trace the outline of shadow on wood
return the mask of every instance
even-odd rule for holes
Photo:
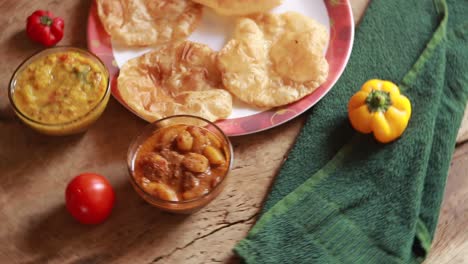
[[[142,237],[158,240],[163,243],[166,236],[183,223],[188,215],[175,215],[159,211],[144,202],[133,190],[130,184],[126,183],[115,188],[117,198],[115,207],[110,218],[100,225],[83,225],[78,222],[67,212],[64,203],[35,218],[29,223],[29,227],[23,235],[24,240],[20,245],[21,249],[31,255],[37,256],[33,263],[46,263],[50,260],[57,259],[64,257],[76,264],[83,263],[96,263],[100,262],[107,263],[123,255],[127,254],[146,243],[139,243]],[[87,254],[80,254],[78,258],[71,257],[76,248],[86,249]]]

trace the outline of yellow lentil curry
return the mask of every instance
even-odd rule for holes
[[[83,55],[77,52],[59,52],[45,56],[34,61],[21,72],[20,72],[16,82],[13,99],[18,110],[31,119],[38,122],[48,124],[60,124],[73,121],[84,116],[96,107],[104,97],[107,87],[108,77],[106,72],[95,62],[90,58]]]

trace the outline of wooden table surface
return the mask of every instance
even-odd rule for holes
[[[231,251],[234,245],[245,236],[255,221],[260,207],[275,174],[285,158],[303,124],[303,116],[278,128],[257,134],[233,139],[236,159],[234,167],[225,190],[215,201],[198,213],[186,216],[163,213],[153,208],[140,199],[129,184],[125,160],[126,150],[132,138],[144,127],[145,123],[120,106],[115,100],[111,100],[103,116],[87,133],[77,136],[54,138],[42,136],[28,129],[15,118],[8,104],[6,89],[10,77],[17,65],[27,56],[42,48],[28,41],[24,31],[26,17],[35,9],[48,9],[65,18],[66,32],[61,43],[86,48],[86,22],[91,0],[49,0],[39,1],[17,0],[13,1],[1,0],[0,5],[2,32],[0,36],[0,52],[2,60],[0,64],[0,80],[4,87],[0,91],[0,169],[1,173],[0,192],[0,263],[72,263],[76,264],[97,263],[238,263]],[[468,144],[462,144],[468,137],[468,125],[464,125],[460,132],[459,141],[453,159],[436,237],[428,263],[468,263],[468,177]],[[83,226],[74,221],[64,208],[64,190],[71,177],[85,171],[97,172],[107,176],[115,188],[117,200],[112,216],[107,222],[98,226]],[[360,17],[369,0],[351,0],[356,19]]]

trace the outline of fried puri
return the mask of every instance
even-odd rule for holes
[[[326,28],[315,20],[294,12],[289,12],[282,14],[264,14],[249,18],[240,18],[237,22],[234,32],[233,37],[221,51],[218,56],[218,66],[222,74],[222,78],[225,88],[241,100],[249,104],[261,107],[275,107],[285,105],[296,101],[310,94],[317,88],[326,81],[328,75],[329,67],[324,55],[328,39],[328,34]]]
[[[282,3],[282,0],[193,0],[193,1],[204,5],[211,8],[216,12],[220,14],[228,16],[235,15],[247,15],[257,13],[261,13],[266,12]]]
[[[229,92],[222,88],[221,75],[216,65],[216,53],[207,46],[202,44],[187,41],[174,45],[167,45],[159,50],[150,52],[128,61],[121,69],[118,79],[118,90],[125,103],[135,112],[150,122],[172,115],[187,114],[199,116],[211,121],[227,118],[231,114],[232,108],[232,98]]]
[[[201,19],[202,13],[202,6],[191,1],[183,0],[96,0],[97,4],[98,14],[103,25],[108,34],[114,39],[126,45],[133,46],[142,46],[166,43],[185,39],[193,32]]]

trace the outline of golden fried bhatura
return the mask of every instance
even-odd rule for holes
[[[97,8],[100,19],[105,29],[112,38],[124,44],[131,46],[142,46],[158,44],[184,40],[194,31],[201,19],[202,13],[202,6],[191,1],[183,0],[97,0]]]
[[[176,45],[168,45],[158,50],[150,52],[128,61],[121,69],[118,79],[118,90],[125,103],[135,112],[150,122],[172,115],[187,114],[199,116],[211,121],[227,118],[231,114],[232,108],[232,98],[229,92],[222,88],[221,75],[216,65],[216,53],[207,46],[202,44],[186,41]]]
[[[222,77],[225,88],[241,100],[249,104],[261,107],[275,107],[285,105],[296,101],[311,93],[327,80],[329,67],[324,55],[324,51],[328,40],[328,34],[326,28],[314,20],[298,13],[292,12],[281,14],[264,14],[249,18],[240,18],[237,22],[233,37],[221,51],[218,56],[218,67],[222,73]]]

